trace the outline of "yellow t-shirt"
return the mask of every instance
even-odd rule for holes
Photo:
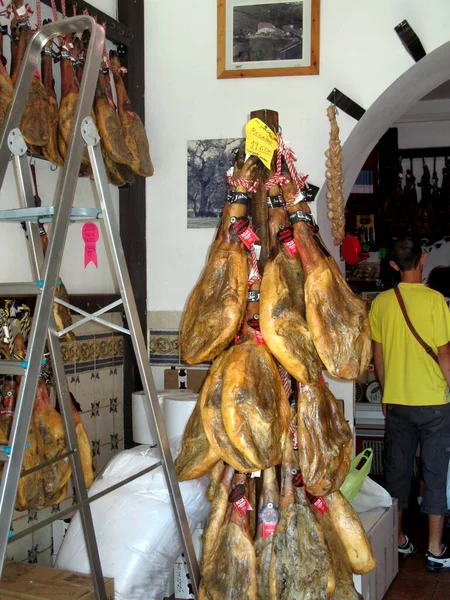
[[[446,381],[439,366],[426,352],[409,330],[398,303],[394,290],[389,290],[377,296],[371,305],[370,320],[372,339],[382,344],[384,369],[384,378],[383,403],[410,405],[442,405],[448,401],[448,391]],[[417,332],[428,345],[436,352],[438,347],[445,345],[450,339],[450,313],[444,298],[440,293],[421,284],[399,283],[399,289],[403,298],[409,318]]]

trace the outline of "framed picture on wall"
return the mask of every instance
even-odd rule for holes
[[[319,74],[320,0],[217,0],[218,26],[218,78],[236,78],[303,75]]]

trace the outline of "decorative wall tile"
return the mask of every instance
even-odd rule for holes
[[[149,335],[149,352],[150,364],[157,365],[177,365],[180,363],[179,348],[179,330],[150,330]]]
[[[32,544],[30,548],[27,549],[27,562],[30,564],[36,564],[38,561],[38,555],[39,547],[36,543],[36,545]]]
[[[102,446],[110,442],[110,435],[116,433],[114,430],[114,420],[113,413],[109,412],[109,407],[101,407],[99,415],[97,418],[97,438]]]
[[[113,432],[119,434],[119,439],[123,438],[124,434],[124,406],[122,402],[116,405],[116,410],[113,414]]]
[[[32,534],[29,534],[16,541],[15,542],[13,537],[9,542],[7,548],[7,556],[12,560],[20,562],[27,561],[28,559],[28,550],[32,548]]]
[[[116,433],[114,434],[110,434],[110,447],[111,451],[113,451],[118,450],[119,436],[120,435]]]
[[[61,342],[61,349],[66,372],[68,374],[78,373],[117,366],[123,364],[123,334],[120,332],[110,332],[108,333],[98,333],[90,335],[78,335],[75,342]]]
[[[45,526],[32,533],[33,539],[33,546],[37,547],[42,552],[52,547],[52,534],[50,526]]]
[[[109,411],[113,413],[117,413],[118,399],[117,397],[111,397],[113,398],[109,398]]]

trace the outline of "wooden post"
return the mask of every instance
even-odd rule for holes
[[[267,207],[267,193],[264,187],[264,183],[270,178],[270,171],[261,163],[259,167],[259,175],[260,185],[252,200],[252,228],[259,237],[261,244],[261,253],[258,263],[261,275],[269,254],[268,208]],[[270,127],[276,134],[279,124],[278,112],[268,109],[261,109],[250,113],[250,119],[254,118],[258,118]]]
[[[119,188],[120,202],[120,229],[122,242],[141,324],[145,339],[147,328],[147,267],[146,244],[146,179],[137,176],[135,183],[129,188]],[[120,23],[132,29],[134,36],[133,43],[128,46],[121,62],[128,70],[126,80],[128,92],[134,109],[144,122],[145,112],[144,15],[144,0],[118,0],[118,16]],[[130,337],[124,335],[124,366],[123,370],[124,386],[124,442],[125,448],[133,447],[131,400],[133,392],[142,389],[140,376]]]

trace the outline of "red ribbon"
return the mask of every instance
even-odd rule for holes
[[[82,233],[82,237],[84,241],[85,245],[84,256],[84,267],[86,268],[91,261],[98,269],[98,262],[97,257],[96,244],[99,238],[99,232],[98,228],[96,224],[91,222],[83,224]]]

